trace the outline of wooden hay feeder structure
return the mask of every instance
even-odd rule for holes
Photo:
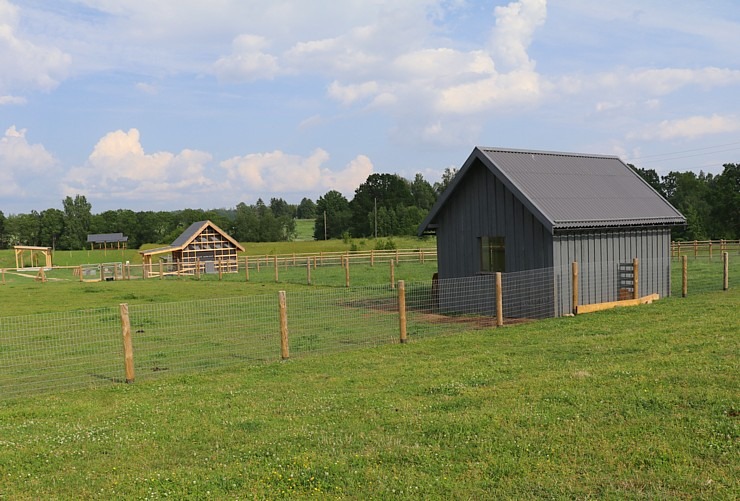
[[[30,259],[30,263],[29,267],[33,268],[37,268],[42,266],[39,261],[39,257],[43,255],[45,262],[44,267],[49,269],[52,268],[52,249],[49,247],[27,246],[17,245],[13,247],[15,251],[16,269],[21,270],[28,267],[25,265],[26,253],[27,251]]]
[[[141,251],[145,277],[156,275],[191,275],[202,272],[209,273],[238,273],[237,253],[245,250],[239,243],[210,220],[192,223],[170,246]],[[152,260],[154,256],[164,257],[171,254],[171,261],[165,266],[161,260],[159,268],[153,264]]]

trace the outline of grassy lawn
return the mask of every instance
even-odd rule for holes
[[[0,493],[9,499],[70,498],[292,498],[299,497],[383,499],[582,498],[681,498],[736,499],[740,493],[738,451],[738,291],[729,291],[662,300],[652,305],[534,323],[288,361],[165,377],[140,383],[0,402]]]

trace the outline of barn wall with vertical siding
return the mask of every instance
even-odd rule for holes
[[[471,276],[481,272],[480,237],[504,236],[505,240],[505,273],[553,266],[552,235],[522,203],[481,163],[476,162],[447,201],[437,217],[438,270],[440,279]]]
[[[561,315],[572,310],[572,297],[567,293],[570,289],[570,266],[573,261],[579,262],[579,304],[588,304],[619,300],[619,290],[627,285],[619,278],[625,269],[631,270],[632,258],[639,258],[639,296],[656,293],[663,297],[670,295],[670,229],[663,227],[646,227],[627,230],[572,231],[555,235],[553,246],[553,259],[555,270],[555,285],[559,300],[555,311]]]

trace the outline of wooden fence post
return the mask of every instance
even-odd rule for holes
[[[398,297],[399,319],[400,337],[400,341],[402,344],[407,342],[407,324],[406,311],[405,288],[405,283],[402,279],[398,283]]]
[[[84,281],[83,276],[83,270],[82,266],[78,266],[79,278],[80,280],[78,281],[82,282]]]
[[[284,360],[289,358],[289,348],[288,327],[287,310],[286,291],[279,291],[279,305],[280,327],[281,341],[280,339],[281,349],[281,358]]]
[[[694,256],[695,260],[697,258],[698,248],[698,244],[697,240],[694,240],[693,244],[694,250]]]
[[[633,261],[633,299],[639,299],[639,262],[638,258],[634,258]]]
[[[392,258],[389,262],[390,264],[390,278],[391,288],[395,288],[395,277],[394,262]]]
[[[245,281],[248,282],[249,280],[249,257],[247,256],[245,256]]]
[[[572,310],[573,314],[576,314],[579,301],[579,269],[577,261],[573,261],[572,264]]]
[[[133,383],[135,376],[134,367],[133,348],[129,315],[128,307],[128,303],[122,303],[119,308],[121,321],[123,342],[124,354],[125,380],[126,383]]]
[[[371,250],[370,253],[370,259],[371,267],[374,267],[374,250]]]
[[[722,252],[723,262],[723,290],[726,291],[729,289],[729,252]]]
[[[278,258],[276,254],[274,257],[274,269],[275,281],[276,283],[279,282],[279,271]]]
[[[347,257],[346,255],[345,272],[345,284],[348,289],[350,286],[350,259],[349,254]]]
[[[259,274],[260,270],[260,259],[261,258],[257,257],[256,264],[256,270]]]
[[[163,269],[163,261],[160,260],[159,263],[159,276],[160,280],[163,279],[164,274]]]
[[[713,248],[712,241],[709,241],[709,260],[711,261],[713,257],[713,251],[712,253]]]
[[[503,318],[503,312],[502,289],[502,276],[501,272],[496,272],[495,278],[496,294],[496,323],[497,327],[501,327],[504,323]]]
[[[688,270],[687,261],[688,263],[688,258],[685,254],[682,258],[682,297],[687,297],[687,291],[688,279],[687,281]]]
[[[311,285],[311,261],[309,257],[306,262],[307,276],[307,285]]]

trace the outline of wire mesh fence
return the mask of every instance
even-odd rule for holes
[[[122,381],[121,366],[120,319],[117,308],[98,309],[0,318],[0,395],[9,396],[92,386]]]
[[[575,276],[572,267],[548,268],[511,273],[483,274],[464,278],[371,284],[360,287],[314,287],[286,292],[285,319],[281,318],[278,296],[271,294],[167,303],[130,304],[128,311],[136,381],[145,380],[172,373],[190,373],[211,368],[276,361],[285,356],[298,357],[401,342],[404,331],[410,340],[487,328],[570,314],[575,305],[603,304],[651,294],[682,296],[683,268],[674,260],[670,268],[663,262],[644,260],[637,271],[632,263],[604,262],[581,265]],[[84,388],[124,381],[123,313],[116,307],[0,318],[0,396],[7,397],[75,388]],[[688,294],[723,290],[726,275],[729,289],[740,287],[740,259],[729,260],[727,270],[723,260],[698,259],[687,262]],[[287,327],[287,347],[283,353],[282,319]]]

